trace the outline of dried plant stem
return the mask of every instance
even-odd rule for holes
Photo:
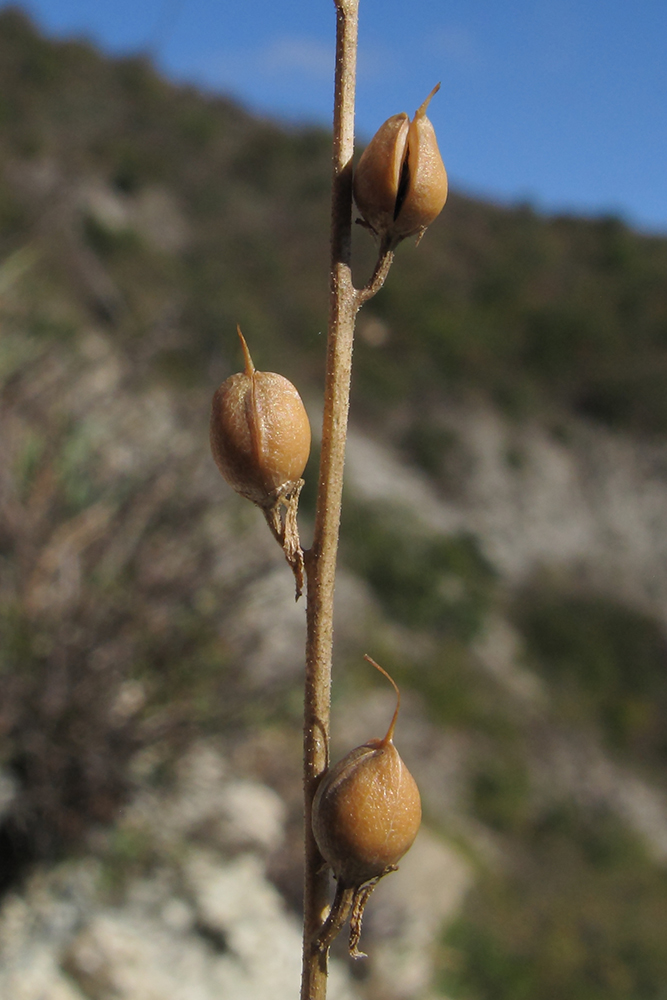
[[[358,0],[336,0],[337,30],[334,112],[330,301],[326,374],[318,498],[312,548],[306,553],[307,591],[307,625],[304,727],[305,872],[304,883],[304,931],[301,1000],[325,1000],[327,984],[327,952],[320,950],[315,942],[328,906],[329,879],[311,829],[312,802],[319,778],[328,765],[334,582],[340,517],[356,300],[350,269],[352,179]]]
[[[316,940],[329,907],[328,876],[312,833],[310,819],[313,799],[320,777],[328,765],[334,584],[341,508],[354,327],[357,311],[364,302],[379,290],[386,276],[393,254],[382,251],[375,271],[366,289],[354,289],[351,272],[352,168],[354,141],[354,111],[358,10],[359,0],[336,0],[337,22],[333,155],[330,300],[323,423],[318,495],[313,544],[305,554],[307,578],[307,629],[304,722],[305,866],[304,903],[304,955],[301,1000],[326,1000],[327,952],[318,947]]]

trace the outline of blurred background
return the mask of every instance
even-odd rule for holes
[[[318,436],[327,300],[333,4],[221,10],[209,5],[44,3],[0,9],[0,1000],[243,1000],[297,996],[300,960],[303,602],[294,605],[292,577],[259,512],[222,482],[208,453],[208,411],[214,387],[242,365],[234,330],[240,322],[259,369],[279,371],[298,385]],[[388,115],[415,109],[438,78],[444,83],[431,111],[454,191],[421,245],[402,245],[384,290],[359,314],[337,604],[333,726],[335,756],[387,729],[393,694],[362,660],[367,651],[397,678],[404,696],[396,741],[422,792],[426,822],[412,851],[369,902],[362,943],[370,958],[352,965],[338,941],[332,965],[331,1000],[665,1000],[667,899],[667,392],[667,201],[664,179],[666,9],[661,5],[521,3],[509,14],[487,5],[366,3],[362,6],[358,126],[361,145]],[[316,440],[302,502],[302,536],[310,542],[317,463]],[[373,268],[373,241],[357,228],[354,264],[360,284]]]

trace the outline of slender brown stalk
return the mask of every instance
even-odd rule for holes
[[[312,548],[306,554],[307,588],[307,628],[304,720],[305,875],[304,884],[304,934],[301,1000],[325,1000],[327,981],[327,953],[318,949],[315,940],[328,906],[328,875],[313,836],[310,820],[313,798],[319,778],[328,765],[334,582],[340,517],[356,300],[350,270],[352,183],[358,0],[336,0],[337,18],[333,157],[330,300],[323,425],[317,507]]]
[[[382,254],[368,287],[360,292],[353,287],[351,271],[352,172],[358,11],[359,0],[335,0],[337,14],[336,59],[334,109],[330,298],[324,408],[318,497],[312,549],[305,553],[307,577],[307,629],[304,721],[305,872],[304,889],[304,935],[302,1000],[326,1000],[327,953],[316,946],[316,939],[329,908],[329,880],[313,836],[310,821],[312,802],[320,777],[328,765],[334,586],[339,532],[355,316],[361,305],[382,286],[393,255]]]

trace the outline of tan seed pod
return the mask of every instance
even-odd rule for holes
[[[402,239],[414,235],[420,236],[441,212],[447,199],[448,187],[447,175],[438,147],[434,129],[426,114],[430,101],[439,88],[439,83],[419,108],[411,123],[406,112],[393,116],[382,125],[363,153],[354,175],[354,195],[357,206],[367,225],[378,235],[386,249],[393,249]]]
[[[407,147],[407,139],[410,123],[407,113],[400,113],[389,118],[376,133],[364,151],[354,174],[353,187],[355,202],[366,223],[379,235],[389,232],[394,224],[396,204]]]
[[[363,907],[373,886],[385,874],[396,869],[398,862],[412,845],[421,824],[421,803],[418,788],[392,741],[400,704],[400,694],[392,678],[367,655],[367,660],[389,679],[397,692],[397,704],[389,729],[383,739],[374,738],[351,751],[323,776],[314,798],[312,810],[312,828],[320,853],[331,868],[338,882],[336,900],[319,939],[320,948],[326,948],[351,912],[350,952],[355,958],[362,954],[357,951]]]
[[[271,372],[260,372],[255,369],[243,335],[238,328],[245,359],[245,371],[231,376],[218,388],[213,398],[210,423],[210,439],[213,456],[222,475],[237,492],[264,508],[272,506],[281,495],[288,495],[300,480],[309,456],[311,433],[307,414],[296,388],[284,376]]]

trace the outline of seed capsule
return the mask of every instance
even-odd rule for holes
[[[290,493],[299,482],[309,456],[311,436],[307,414],[296,388],[284,377],[276,373],[256,371],[242,333],[238,330],[245,358],[245,371],[231,376],[218,389],[213,397],[210,425],[210,439],[213,456],[222,475],[237,492],[264,508],[273,506],[277,499]]]
[[[439,88],[439,83],[416,112],[411,123],[406,112],[390,117],[380,128],[363,153],[354,175],[354,195],[357,206],[367,225],[378,235],[386,249],[392,249],[404,238],[415,235],[419,238],[440,213],[446,201],[448,189],[447,174],[438,148],[434,128],[425,113],[430,101]]]
[[[357,951],[363,907],[374,884],[385,874],[396,869],[397,864],[413,843],[421,822],[421,805],[418,787],[392,742],[400,704],[400,694],[392,678],[367,655],[368,660],[390,680],[397,693],[397,705],[387,733],[383,739],[374,738],[354,749],[325,774],[317,790],[312,806],[312,828],[320,853],[330,866],[338,882],[336,901],[319,937],[319,948],[326,949],[351,911],[350,953],[357,958],[361,953]]]

